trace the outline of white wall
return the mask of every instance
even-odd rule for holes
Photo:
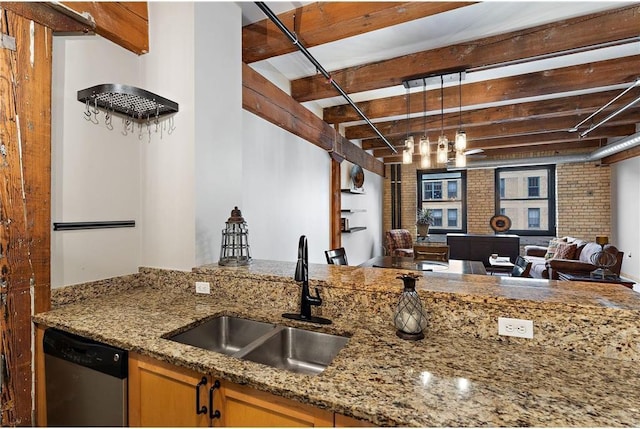
[[[141,145],[136,135],[123,136],[121,119],[113,118],[113,130],[106,129],[104,112],[92,117],[98,124],[85,120],[85,106],[77,101],[77,91],[103,83],[121,83],[136,85],[140,84],[139,57],[99,37],[69,37],[55,36],[53,42],[52,128],[52,222],[68,222],[136,220],[136,228],[66,231],[51,231],[51,285],[55,287],[137,272],[140,259],[140,193],[138,167],[140,160]]]
[[[633,279],[640,284],[640,228],[638,222],[638,215],[640,211],[640,157],[636,157],[612,165],[612,243],[625,253],[621,269],[621,275]],[[634,289],[640,291],[640,285],[636,284]]]
[[[150,144],[142,143],[142,154],[139,169],[142,207],[141,224],[142,233],[140,265],[189,270],[195,265],[195,198],[194,92],[194,2],[148,2],[150,53],[141,56],[143,88],[179,103],[179,111],[174,117],[176,130],[171,134],[163,133],[162,139]]]
[[[196,171],[195,193],[196,221],[195,237],[196,265],[218,262],[221,240],[221,232],[234,207],[238,206],[244,216],[248,215],[243,199],[242,178],[246,171],[253,171],[243,166],[243,151],[246,144],[243,139],[241,48],[241,10],[237,4],[229,2],[197,2],[195,6],[195,69],[191,71],[195,76],[196,93],[195,98],[196,119],[195,123]]]
[[[296,260],[299,237],[306,234],[309,248],[309,262],[327,263],[323,252],[329,248],[329,227],[330,159],[326,151],[275,126],[251,113],[243,111],[243,139],[244,143],[243,170],[244,205],[243,214],[249,226],[249,239],[253,258],[292,261]]]

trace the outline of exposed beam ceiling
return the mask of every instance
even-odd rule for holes
[[[422,88],[411,89],[408,123],[406,90],[401,86],[404,79],[455,69],[468,70],[462,84],[445,85],[443,92],[444,130],[451,141],[458,126],[460,106],[470,148],[485,149],[487,157],[495,153],[516,155],[528,150],[577,151],[581,146],[586,150],[635,132],[635,124],[640,123],[640,103],[584,138],[567,130],[612,99],[640,77],[640,2],[554,2],[552,9],[549,3],[521,2],[445,3],[426,2],[396,3],[341,3],[327,2],[299,6],[279,15],[280,19],[297,33],[331,75],[394,145],[400,146],[407,131],[419,138],[424,129]],[[357,142],[386,163],[399,161],[362,122],[353,109],[337,96],[333,88],[294,52],[295,47],[276,40],[265,20],[243,27],[243,56],[260,61],[250,65],[257,70],[278,71],[290,80],[292,97],[316,112],[321,108],[325,122],[339,125],[347,138]],[[428,135],[433,143],[440,132],[441,110],[440,85],[426,87]],[[582,131],[611,112],[640,97],[640,86],[636,86],[624,97],[583,125]],[[389,46],[394,41],[403,41],[397,46]]]

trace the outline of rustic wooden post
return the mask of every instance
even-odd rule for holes
[[[52,30],[2,8],[0,29],[3,34],[15,40],[15,49],[0,47],[0,325],[0,361],[2,373],[0,426],[32,426],[32,314],[50,309],[50,202],[51,152],[50,148],[51,72]]]

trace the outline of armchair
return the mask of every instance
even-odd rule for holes
[[[414,256],[413,245],[413,239],[409,231],[405,229],[393,229],[386,232],[387,250],[387,254],[390,256],[399,256],[412,257]]]

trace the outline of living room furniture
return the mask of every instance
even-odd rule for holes
[[[387,251],[387,256],[399,256],[412,257],[414,256],[413,245],[413,239],[410,232],[405,229],[394,229],[386,231]]]
[[[486,275],[486,271],[483,263],[476,261],[452,260],[451,258],[448,262],[428,261],[422,261],[416,260],[411,257],[378,256],[368,260],[359,265],[359,267],[387,268],[412,270],[419,271],[428,271],[449,273],[462,274],[473,274]]]
[[[328,264],[339,265],[348,265],[348,263],[345,249],[342,247],[339,248],[325,251],[325,256]]]
[[[559,258],[549,254],[549,247],[530,245],[525,246],[525,257],[532,262],[531,272],[531,276],[535,278],[550,279],[559,279],[559,272],[579,274],[587,276],[598,267],[591,263],[591,256],[600,251],[602,247],[595,242],[588,241],[571,237],[563,237],[562,239],[558,239],[562,244],[575,245],[575,252],[571,258]],[[616,258],[616,264],[609,269],[618,276],[620,275],[621,265],[623,260],[624,252],[620,252],[615,246],[608,244],[604,246],[604,251],[613,254]]]
[[[510,261],[509,257],[505,256],[499,256],[495,257],[491,256],[489,258],[489,273],[492,275],[497,272],[502,273],[511,273],[515,265]]]
[[[418,242],[413,244],[414,258],[417,260],[425,260],[440,261],[445,262],[449,260],[449,246],[443,243],[433,242]]]
[[[558,272],[558,279],[562,281],[575,281],[590,282],[601,283],[620,284],[632,289],[635,282],[629,279],[624,278],[619,276],[615,279],[595,279],[590,277],[590,275],[575,273],[562,272]]]
[[[530,277],[530,273],[532,262],[526,259],[521,256],[518,256],[514,264],[511,274],[512,277]]]
[[[486,267],[490,267],[489,258],[492,254],[497,254],[501,256],[508,256],[510,261],[514,261],[519,254],[520,239],[519,235],[507,234],[486,235],[474,234],[447,233],[447,243],[450,248],[449,258],[453,259],[481,261]]]

